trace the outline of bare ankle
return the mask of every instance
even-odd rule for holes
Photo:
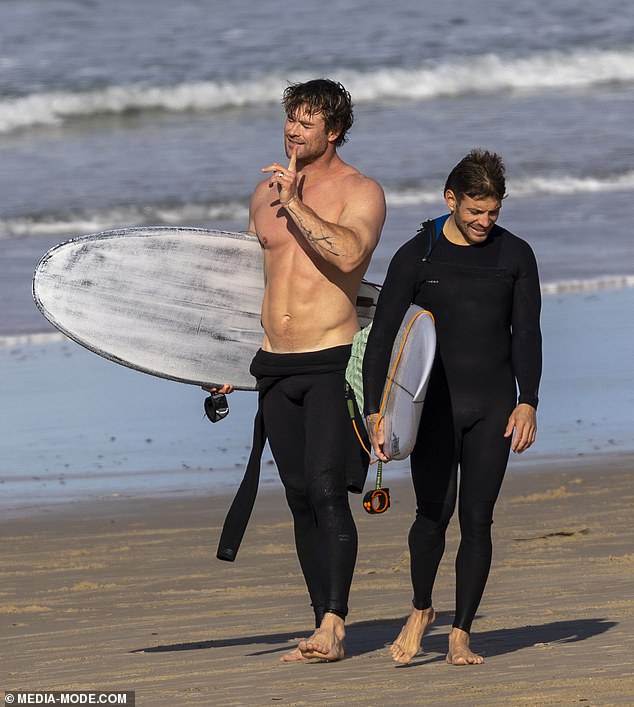
[[[336,635],[343,634],[345,635],[345,623],[343,618],[338,615],[331,612],[326,612],[319,627],[321,629],[329,631],[333,631]]]
[[[415,607],[413,607],[413,610],[419,614],[424,615],[434,614],[434,610],[432,606],[429,607],[424,609],[418,609]]]
[[[413,606],[411,616],[416,619],[420,621],[425,621],[434,620],[435,614],[433,607],[429,607],[425,609],[418,609]]]

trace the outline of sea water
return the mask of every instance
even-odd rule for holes
[[[87,401],[86,383],[42,399],[49,389],[26,364],[39,358],[37,337],[54,332],[32,304],[29,281],[38,259],[53,244],[84,233],[143,224],[195,225],[240,230],[246,227],[249,196],[265,165],[283,159],[281,93],[288,82],[324,76],[343,82],[354,98],[356,119],[341,157],[384,185],[389,215],[368,276],[380,283],[392,253],[426,218],[443,213],[442,190],[447,171],[473,146],[499,151],[507,164],[508,194],[500,223],[530,242],[538,257],[543,284],[545,317],[565,291],[576,291],[576,305],[607,288],[632,288],[634,276],[630,231],[634,216],[634,13],[628,0],[607,0],[603,3],[470,1],[457,6],[406,0],[381,5],[365,0],[301,3],[188,0],[175,4],[160,0],[4,0],[0,9],[0,336],[5,345],[0,466],[5,478],[17,473],[63,475],[199,467],[203,470],[240,467],[250,438],[252,396],[232,404],[231,418],[217,426],[197,428],[185,411],[194,405],[198,421],[200,401],[191,389],[124,370],[67,344],[65,349],[45,349],[52,364],[38,370],[69,371],[121,381]],[[30,424],[13,425],[17,402],[31,386],[41,394]],[[41,443],[47,412],[59,416],[63,408],[67,423],[56,427],[49,444]],[[122,452],[126,431],[139,437]],[[157,424],[165,446],[157,444]],[[103,450],[95,438],[105,434]]]

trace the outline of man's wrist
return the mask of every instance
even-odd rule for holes
[[[298,200],[296,195],[293,195],[284,205],[285,208],[288,208],[294,200],[296,203]]]

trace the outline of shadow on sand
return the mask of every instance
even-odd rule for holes
[[[540,644],[571,643],[582,641],[601,634],[616,626],[616,622],[601,618],[586,618],[474,633],[475,649],[487,657],[503,655]],[[310,632],[303,633],[285,632],[164,645],[135,649],[130,653],[152,653],[222,648],[234,646],[248,646],[278,644],[273,648],[246,653],[245,655],[255,656],[288,651],[300,639],[309,636]],[[393,641],[407,617],[353,623],[347,626],[346,646],[349,655],[357,655],[383,649]],[[403,668],[444,660],[447,647],[447,636],[453,616],[448,612],[440,612],[429,635],[424,638],[425,653]]]

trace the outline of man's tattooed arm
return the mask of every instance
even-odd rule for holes
[[[330,262],[337,265],[333,260],[351,255],[357,245],[357,236],[351,229],[324,221],[310,208],[296,198],[292,198],[285,207],[308,244],[320,255]]]
[[[336,237],[327,227],[331,224],[324,224],[325,228],[318,223],[318,229],[323,235],[318,235],[314,233],[314,222],[312,229],[309,225],[309,221],[315,221],[315,218],[311,218],[298,209],[294,210],[288,206],[298,200],[293,199],[286,206],[307,241],[315,250],[322,250],[336,257],[340,257],[341,253],[337,251]],[[308,206],[303,208],[308,210]]]

